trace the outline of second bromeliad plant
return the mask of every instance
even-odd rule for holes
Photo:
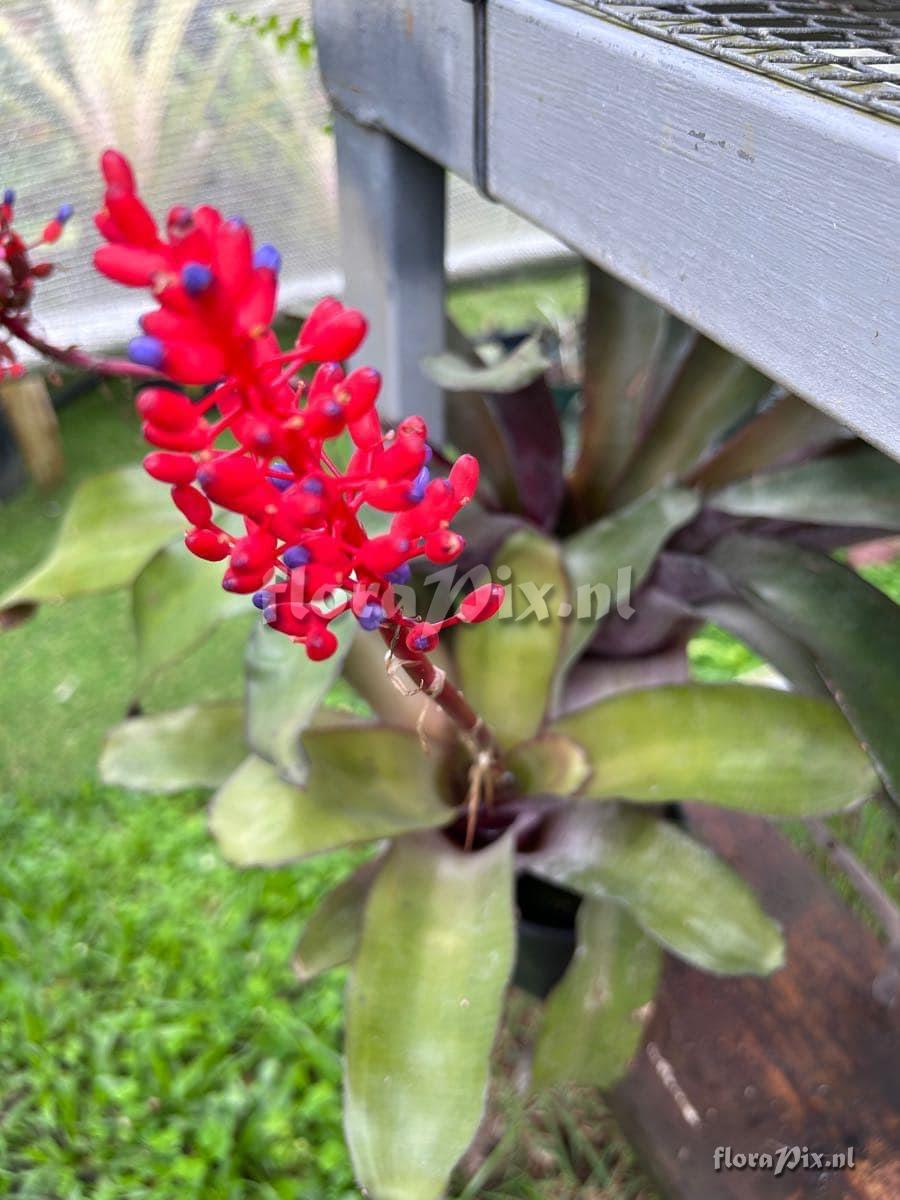
[[[180,384],[216,384],[203,402],[154,386],[137,400],[156,450],[148,462],[193,526],[185,554],[164,491],[134,469],[96,478],[78,492],[54,555],[2,602],[16,616],[44,600],[106,587],[132,587],[141,679],[177,659],[253,598],[264,615],[247,645],[245,704],[218,704],[128,720],[112,732],[101,764],[107,780],[152,790],[215,786],[209,823],[227,858],[241,866],[275,866],[351,843],[375,843],[379,850],[323,900],[302,935],[296,961],[304,978],[347,962],[346,1130],[358,1180],[376,1200],[434,1200],[476,1131],[484,1104],[491,1048],[516,957],[518,907],[543,896],[577,908],[575,956],[550,993],[534,1056],[535,1085],[571,1080],[608,1087],[625,1069],[639,1043],[666,950],[710,972],[767,974],[784,961],[781,934],[740,879],[672,817],[672,802],[696,801],[774,817],[818,817],[862,802],[884,784],[897,795],[900,767],[891,727],[898,693],[889,665],[900,640],[896,606],[822,551],[900,527],[898,469],[747,367],[598,272],[593,274],[582,412],[567,451],[557,410],[542,379],[505,393],[476,363],[455,367],[466,388],[449,398],[449,441],[481,459],[479,490],[451,531],[448,523],[473,494],[479,473],[471,456],[430,454],[421,422],[411,418],[384,442],[373,408],[378,379],[363,368],[345,376],[335,361],[354,351],[365,329],[359,315],[326,301],[302,328],[295,351],[282,355],[270,333],[279,263],[272,247],[253,251],[248,229],[206,209],[172,209],[166,243],[137,201],[126,163],[110,157],[100,268],[126,284],[153,284],[158,303],[131,352],[146,368]],[[686,638],[704,619],[730,628],[790,680],[795,690],[686,683]],[[458,608],[432,613],[427,571],[450,561],[457,577],[485,562],[507,585],[462,586]],[[322,706],[341,673],[368,704],[372,716],[358,719]],[[628,569],[633,613],[584,611],[583,595],[611,596]],[[296,391],[298,368],[324,359],[310,386]],[[210,447],[228,429],[241,449],[221,457]],[[206,559],[228,559],[224,592]],[[395,609],[399,587],[414,598]]]

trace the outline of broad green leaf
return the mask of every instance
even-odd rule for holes
[[[345,1125],[357,1182],[377,1200],[438,1200],[448,1176],[476,1132],[485,1104],[491,1050],[514,957],[512,842],[507,837],[476,853],[463,853],[437,835],[402,838],[390,849],[370,895],[347,998],[345,1056]]]
[[[654,487],[671,480],[682,478],[703,458],[708,448],[733,425],[750,414],[772,386],[770,381],[746,363],[706,338],[700,338],[686,361],[664,407],[613,494],[615,507],[628,503]]]
[[[514,746],[505,758],[505,765],[512,772],[523,795],[571,795],[584,785],[592,772],[588,755],[580,744],[561,734],[545,733]]]
[[[469,357],[450,352],[422,358],[421,365],[424,373],[444,390],[450,392],[472,392],[503,393],[514,392],[526,386],[545,373],[551,363],[541,349],[541,333],[537,332],[520,343],[508,354],[490,364],[473,363]]]
[[[164,667],[183,658],[206,640],[223,619],[245,616],[248,622],[259,615],[250,603],[248,596],[231,593],[222,588],[222,565],[202,560],[190,554],[180,541],[159,550],[136,578],[132,591],[132,609],[137,645],[137,668],[139,689]]]
[[[10,620],[18,619],[42,602],[65,600],[77,595],[112,590],[130,584],[150,557],[176,534],[184,523],[165,488],[138,467],[126,467],[88,479],[75,492],[50,556],[0,600],[0,609],[12,610]]]
[[[695,608],[699,616],[725,630],[744,643],[789,681],[792,689],[807,695],[829,698],[830,693],[819,673],[813,658],[805,646],[768,619],[767,614],[754,608],[741,597],[722,599],[706,603]]]
[[[582,395],[581,449],[573,479],[573,487],[588,512],[600,512],[613,482],[619,477],[637,442],[644,403],[653,383],[655,363],[666,333],[667,314],[658,304],[598,268],[588,266],[589,294],[585,334],[585,359]]]
[[[104,782],[145,791],[174,792],[193,787],[214,787],[223,782],[247,754],[243,734],[243,705],[227,702],[194,706],[154,715],[131,718],[114,727],[109,733],[100,759],[99,770]]]
[[[658,944],[646,935],[620,904],[589,897],[584,898],[577,915],[577,947],[565,975],[547,999],[535,1051],[533,1077],[536,1087],[548,1087],[567,1082],[607,1089],[623,1075],[639,1045],[660,977],[662,954]]]
[[[794,395],[780,395],[772,405],[744,425],[691,474],[689,482],[705,491],[725,485],[771,468],[792,454],[808,453],[823,446],[849,436],[847,431],[823,413]]]
[[[692,800],[771,816],[798,817],[818,816],[848,808],[870,796],[877,787],[875,776],[850,727],[835,706],[827,701],[772,689],[741,684],[687,684],[623,693],[561,718],[551,726],[585,746],[594,771],[582,794],[598,799],[619,798],[656,804],[671,799]]]
[[[352,614],[344,614],[329,626],[338,638],[338,650],[328,659],[318,662],[309,659],[303,649],[290,639],[260,623],[254,629],[248,642],[245,658],[247,742],[254,753],[275,765],[287,781],[302,785],[306,774],[306,764],[299,737],[307,727],[339,674],[357,626]]]
[[[353,958],[359,939],[366,902],[372,885],[381,866],[381,858],[375,858],[364,863],[324,896],[311,914],[297,944],[292,962],[294,973],[301,982],[307,982],[324,972],[345,964]]]
[[[897,734],[897,715],[900,710],[900,608],[848,568],[817,552],[767,539],[733,536],[721,542],[711,559],[736,584],[753,607],[804,645],[813,655],[819,671],[873,759],[888,790],[900,803],[900,738]]]
[[[473,707],[492,729],[501,745],[507,748],[534,735],[541,725],[550,701],[553,682],[560,663],[565,629],[559,606],[570,604],[569,584],[557,544],[535,532],[524,530],[514,533],[499,549],[493,561],[492,573],[508,589],[505,604],[497,616],[478,625],[457,627],[454,637],[454,650],[463,692]]]
[[[628,602],[649,571],[662,547],[671,535],[695,516],[700,505],[697,493],[685,488],[676,487],[655,490],[622,510],[595,522],[562,542],[563,562],[572,581],[575,609],[566,646],[566,662],[569,666],[578,658],[595,632],[597,622],[620,601]]]
[[[307,782],[302,788],[285,782],[272,765],[257,757],[248,757],[216,793],[210,809],[210,826],[226,858],[238,865],[275,866],[347,844],[394,836],[403,832],[447,824],[455,815],[440,796],[433,761],[425,756],[414,733],[381,727],[346,724],[339,728],[311,729],[302,738],[308,764]]]
[[[708,501],[711,507],[730,514],[792,521],[892,529],[900,529],[900,465],[873,448],[863,446],[796,466],[755,476],[731,485],[710,497]]]
[[[527,869],[557,884],[596,898],[620,901],[649,935],[675,954],[702,969],[721,974],[767,974],[784,964],[784,947],[778,925],[765,915],[750,888],[731,868],[671,822],[617,804],[598,808],[579,805],[555,819],[541,851],[524,859]]]

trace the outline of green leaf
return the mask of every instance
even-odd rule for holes
[[[532,736],[540,728],[551,697],[551,690],[560,661],[564,635],[564,622],[558,609],[569,601],[569,584],[556,543],[531,530],[520,530],[504,542],[494,558],[492,573],[506,585],[507,597],[500,614],[478,625],[459,625],[454,634],[454,648],[462,689],[472,706],[491,727],[501,745],[507,748]]]
[[[767,974],[784,964],[784,947],[778,925],[765,915],[749,887],[731,868],[671,822],[615,804],[598,808],[578,805],[555,819],[546,838],[544,849],[523,859],[527,869],[557,884],[596,898],[615,900],[625,905],[638,924],[652,937],[677,956],[707,971],[724,974]]]
[[[661,974],[662,954],[657,943],[649,938],[621,905],[586,896],[577,914],[577,946],[570,967],[548,998],[535,1050],[533,1077],[536,1087],[548,1087],[567,1082],[607,1089],[623,1075],[639,1045]]]
[[[769,539],[731,536],[719,544],[711,559],[737,585],[752,606],[811,651],[819,671],[873,759],[888,790],[900,803],[900,739],[897,735],[897,714],[900,709],[900,608],[848,568],[816,552]]]
[[[272,765],[257,757],[248,757],[215,795],[210,810],[210,826],[226,858],[238,865],[279,865],[343,845],[394,836],[407,831],[444,825],[455,815],[440,796],[432,762],[423,753],[414,733],[380,727],[346,724],[339,728],[308,729],[302,739],[308,762],[307,782],[303,788],[284,782]]]
[[[892,529],[900,529],[900,465],[871,447],[861,447],[792,467],[759,475],[734,484],[711,496],[708,502],[711,507],[730,514],[802,522]]]
[[[134,583],[132,594],[132,607],[137,645],[137,668],[139,689],[165,666],[182,659],[206,640],[223,620],[244,616],[250,622],[257,613],[249,603],[249,597],[228,592],[222,586],[222,571],[220,565],[199,559],[191,554],[182,543],[176,542],[160,550],[141,571]]]
[[[522,795],[571,795],[584,785],[592,772],[587,752],[576,742],[562,734],[545,733],[512,747],[505,759],[505,765],[514,776]]]
[[[571,665],[580,655],[596,631],[597,622],[620,599],[629,600],[648,573],[661,549],[672,534],[695,516],[699,508],[699,497],[688,488],[660,488],[639,499],[625,509],[595,522],[565,540],[562,545],[563,561],[571,579],[575,598],[575,620],[571,623],[566,648],[566,664]],[[625,573],[626,589],[623,594],[621,573]]]
[[[823,413],[796,396],[788,394],[779,396],[772,405],[744,425],[691,474],[690,483],[704,490],[721,487],[734,481],[774,467],[782,460],[799,452],[807,453],[848,436],[847,431]]]
[[[468,357],[450,352],[422,358],[421,365],[424,373],[443,390],[450,392],[474,392],[503,393],[514,392],[526,386],[544,374],[551,363],[541,349],[541,335],[538,331],[517,345],[509,354],[490,364],[475,364]]]
[[[364,863],[324,896],[309,918],[297,944],[292,962],[294,973],[301,982],[306,983],[322,973],[349,962],[354,956],[359,939],[366,902],[373,883],[381,866],[382,859],[376,858]]]
[[[167,489],[146,475],[140,467],[126,467],[88,479],[76,489],[53,549],[47,559],[0,600],[0,610],[9,610],[7,624],[28,615],[38,603],[65,600],[78,595],[111,590],[130,584],[150,557],[179,531],[184,521],[172,503]]]
[[[306,773],[306,763],[299,737],[307,727],[339,674],[357,626],[349,612],[331,623],[330,628],[338,638],[338,650],[328,659],[318,662],[310,660],[303,649],[290,639],[260,623],[254,628],[248,643],[245,657],[247,742],[255,754],[274,764],[288,782],[303,784]]]
[[[623,693],[561,718],[551,728],[574,739],[587,749],[594,772],[583,793],[596,799],[619,798],[656,804],[671,799],[692,800],[771,816],[792,817],[818,816],[848,808],[870,796],[878,784],[866,758],[842,714],[830,702],[768,688],[736,684],[687,684]]]
[[[770,381],[746,363],[706,338],[701,338],[686,361],[662,411],[635,456],[613,496],[615,507],[628,503],[659,484],[684,477],[705,455],[709,447],[732,426],[751,413],[772,386]]]
[[[612,482],[620,475],[637,442],[644,405],[654,381],[656,360],[666,333],[667,314],[658,304],[596,267],[588,267],[589,295],[585,335],[585,359],[582,397],[581,449],[572,484],[589,512],[601,511]]]
[[[437,835],[400,839],[389,852],[370,895],[348,994],[346,1019],[345,1120],[349,1147],[359,1185],[378,1200],[438,1200],[451,1170],[474,1136],[483,1112],[489,1075],[489,1058],[514,957],[512,842],[508,837],[477,853],[463,853]]]
[[[109,733],[100,759],[99,770],[104,782],[145,791],[173,792],[195,787],[214,787],[223,782],[247,754],[243,736],[243,705],[226,701],[218,704],[198,705],[160,714],[132,718],[114,727]]]

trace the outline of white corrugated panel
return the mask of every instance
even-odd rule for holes
[[[283,301],[295,304],[339,288],[333,144],[327,129],[328,114],[315,66],[304,66],[294,52],[228,20],[229,14],[265,15],[269,10],[261,0],[5,0],[0,6],[0,143],[3,147],[0,187],[16,188],[18,225],[35,233],[64,200],[75,204],[76,215],[53,255],[60,270],[41,286],[35,314],[56,343],[101,347],[128,338],[146,301],[96,276],[89,262],[98,240],[90,220],[102,194],[95,162],[101,149],[113,144],[133,158],[143,193],[157,212],[174,203],[210,202],[253,223],[258,240],[275,242],[284,254]],[[468,185],[452,180],[449,270],[462,275],[560,253],[559,244],[512,214],[481,199]],[[272,8],[283,22],[309,15],[309,0],[281,0]]]

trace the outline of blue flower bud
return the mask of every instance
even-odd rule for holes
[[[386,613],[383,607],[377,602],[370,601],[364,605],[357,617],[358,622],[363,629],[367,631],[375,631],[386,618]]]
[[[154,369],[160,369],[163,362],[165,351],[164,345],[158,338],[147,335],[142,335],[132,339],[128,346],[128,356],[132,362]]]
[[[181,269],[181,281],[186,291],[191,295],[197,295],[205,291],[211,284],[213,280],[213,274],[210,268],[197,262],[189,262]]]
[[[305,565],[311,560],[311,555],[308,549],[301,545],[296,545],[286,549],[282,554],[282,560],[287,568],[294,570]]]
[[[16,194],[14,190],[8,187],[3,194],[3,203],[11,207],[15,205]]]
[[[74,213],[74,207],[71,203],[66,203],[61,205],[57,212],[56,219],[60,224],[64,224],[71,218]]]
[[[301,485],[301,490],[310,494],[319,495],[323,494],[324,490],[324,484],[319,478],[307,478]]]
[[[388,581],[395,585],[402,585],[408,583],[411,577],[411,569],[408,564],[404,563],[392,571],[387,573],[385,577]]]
[[[282,259],[281,255],[275,246],[267,243],[259,246],[254,255],[253,262],[254,267],[259,268],[266,268],[276,273],[280,271],[282,263]]]
[[[427,466],[422,468],[411,484],[408,494],[411,501],[418,503],[423,499],[427,485],[430,481],[430,472]]]
[[[272,591],[263,589],[253,594],[252,599],[253,605],[259,610],[263,611],[273,603],[274,597]]]

